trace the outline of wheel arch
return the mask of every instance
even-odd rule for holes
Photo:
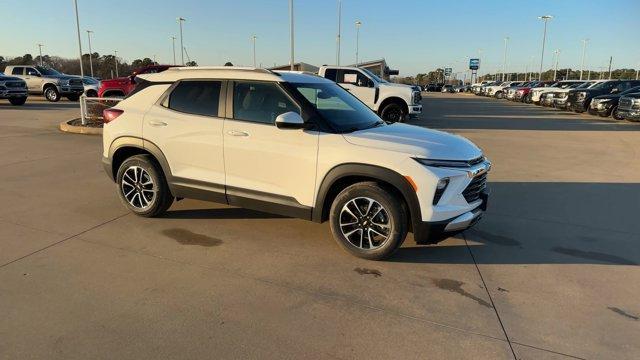
[[[112,95],[117,95],[124,97],[125,95],[125,91],[121,89],[107,89],[102,93],[102,97],[108,97]]]
[[[406,101],[400,97],[396,96],[392,96],[383,100],[378,107],[378,113],[381,114],[383,110],[388,104],[392,103],[396,103],[400,104],[403,108],[405,112],[405,114],[408,114],[409,109]]]
[[[366,181],[373,181],[378,183],[389,190],[396,195],[400,196],[407,208],[410,224],[412,225],[421,220],[421,213],[418,199],[414,189],[407,179],[403,176],[395,171],[374,165],[354,163],[349,163],[336,166],[329,171],[324,177],[318,189],[317,195],[312,213],[312,220],[319,223],[328,220],[330,207],[333,201],[340,192],[345,188],[355,183]]]
[[[147,154],[151,156],[161,168],[166,179],[171,188],[171,184],[172,176],[168,162],[162,151],[154,143],[135,137],[130,137],[119,137],[112,142],[109,152],[109,159],[111,159],[111,171],[109,175],[114,179],[121,164],[128,158],[135,155]]]

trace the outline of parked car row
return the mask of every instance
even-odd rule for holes
[[[527,82],[501,81],[473,84],[471,88],[473,93],[480,96],[486,96],[539,105],[579,113],[585,112],[603,117],[611,117],[618,120],[640,121],[640,80],[564,80],[562,81],[533,81]]]

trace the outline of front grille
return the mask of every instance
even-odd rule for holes
[[[473,179],[462,193],[466,201],[470,204],[476,201],[480,198],[481,193],[486,189],[487,172],[479,175],[474,178]]]
[[[25,84],[23,82],[15,81],[9,81],[4,83],[7,88],[20,88],[25,87]]]
[[[633,102],[632,98],[622,97],[619,101],[619,107],[620,109],[629,110],[631,109],[633,105]]]

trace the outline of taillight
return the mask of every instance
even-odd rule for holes
[[[114,120],[124,112],[123,110],[114,108],[109,108],[104,110],[103,111],[103,119],[104,123],[108,123]]]

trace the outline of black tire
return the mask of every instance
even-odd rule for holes
[[[617,105],[612,109],[611,114],[612,118],[616,120],[624,120],[624,118],[619,115],[618,111],[618,107]]]
[[[70,101],[73,101],[74,102],[79,100],[80,96],[78,95],[70,95],[65,97]]]
[[[98,96],[97,92],[93,90],[90,90],[86,92],[86,96],[89,97],[96,97]]]
[[[55,86],[48,86],[44,88],[43,94],[46,99],[51,102],[57,102],[59,101],[61,97],[58,91]]]
[[[120,166],[116,175],[117,191],[120,198],[124,205],[131,211],[137,215],[145,217],[156,217],[164,213],[171,205],[174,199],[170,192],[164,175],[161,168],[153,158],[149,155],[135,155],[125,160]],[[144,182],[152,181],[150,186],[145,187]],[[134,193],[128,199],[126,191]],[[135,171],[135,175],[131,177],[132,171]],[[151,191],[152,193],[151,197],[147,196]],[[144,197],[146,206],[141,198]],[[136,186],[127,185],[127,183],[132,184]]]
[[[383,120],[389,123],[403,122],[407,114],[405,109],[403,105],[398,102],[392,102],[388,104],[381,110],[380,115]]]
[[[370,260],[382,260],[392,255],[402,244],[406,237],[408,229],[407,212],[400,199],[375,182],[360,182],[352,185],[341,191],[333,201],[330,212],[330,224],[332,233],[337,243],[345,250],[354,256]],[[348,223],[356,220],[354,224]]]
[[[26,102],[27,98],[28,97],[20,97],[18,98],[10,98],[9,101],[12,105],[17,106],[23,105]]]

